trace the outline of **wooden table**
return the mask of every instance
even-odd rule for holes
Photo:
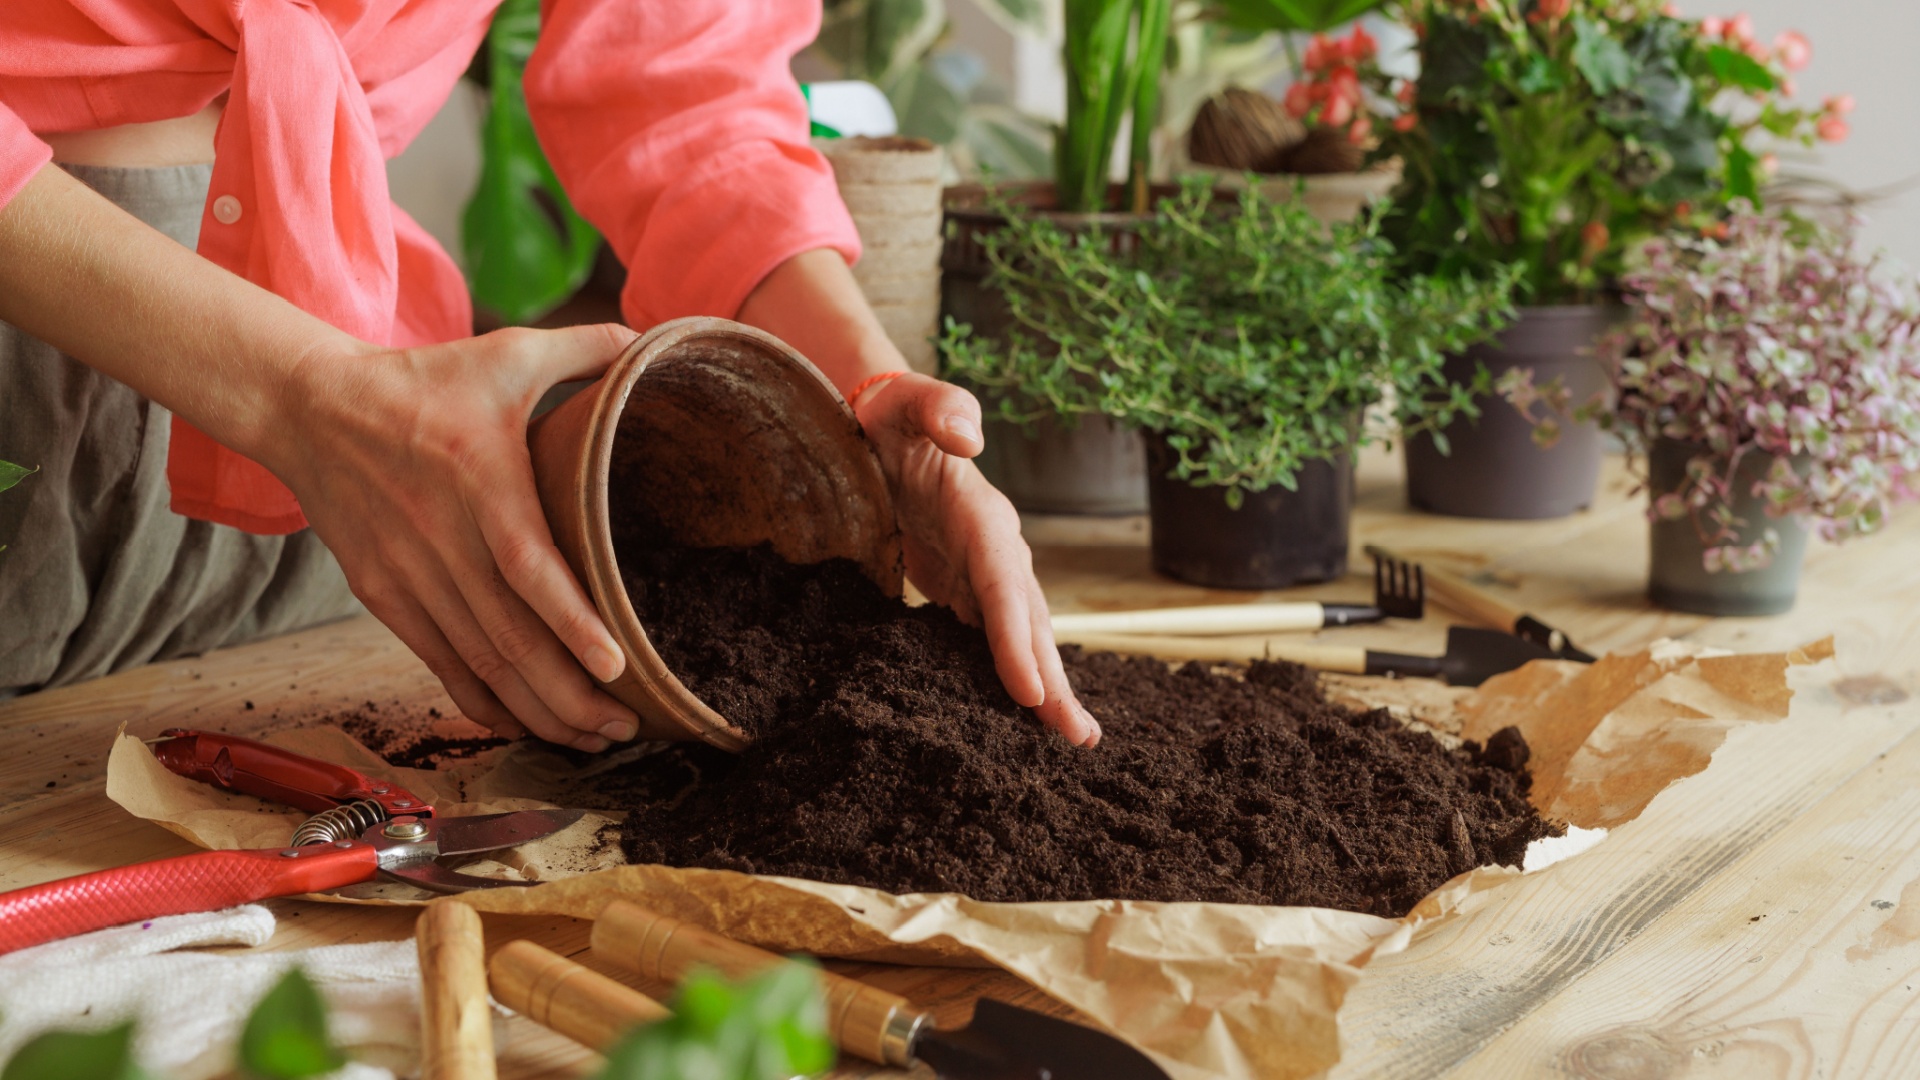
[[[1600,652],[1673,636],[1750,652],[1790,647],[1826,634],[1838,635],[1840,680],[1806,692],[1791,720],[1735,733],[1707,772],[1675,786],[1588,856],[1524,882],[1509,901],[1445,925],[1369,968],[1341,1015],[1346,1051],[1335,1077],[1563,1076],[1642,1080],[1680,1076],[1920,1076],[1920,707],[1908,698],[1920,685],[1920,512],[1901,513],[1880,536],[1842,548],[1814,547],[1797,612],[1773,619],[1713,620],[1652,610],[1643,598],[1646,530],[1623,470],[1611,463],[1596,508],[1557,522],[1491,523],[1419,516],[1405,510],[1396,460],[1376,455],[1362,464],[1355,544],[1379,541],[1481,578]],[[176,723],[258,733],[365,701],[446,704],[430,677],[381,626],[363,618],[189,661],[170,662],[0,705],[0,889],[186,850],[184,842],[121,811],[103,796],[104,753],[118,724],[144,736]],[[1060,611],[1247,598],[1174,585],[1149,572],[1141,521],[1029,521],[1041,576]],[[979,993],[1048,1007],[1038,994],[1003,973],[835,964],[938,1007],[946,1022],[962,1021]],[[282,901],[275,949],[407,937],[414,912]],[[504,1076],[578,1075],[593,1059],[562,1039],[518,1021],[502,1054]],[[1434,609],[1422,624],[1338,630],[1339,641],[1437,651],[1449,613]],[[569,955],[585,952],[585,924],[559,919],[489,920],[490,939],[527,936]],[[1360,577],[1286,594],[1292,597],[1363,599],[1369,587]],[[840,1075],[883,1075],[854,1066]]]

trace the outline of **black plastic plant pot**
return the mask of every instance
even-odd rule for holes
[[[1807,540],[1807,529],[1794,518],[1768,518],[1761,499],[1751,494],[1751,487],[1772,467],[1772,457],[1748,454],[1735,473],[1735,497],[1730,509],[1743,522],[1734,543],[1743,546],[1759,541],[1769,527],[1777,533],[1780,543],[1767,567],[1744,571],[1706,570],[1701,532],[1691,516],[1650,521],[1651,549],[1648,593],[1654,603],[1671,610],[1711,616],[1764,616],[1785,613],[1794,607]],[[1654,499],[1678,489],[1685,480],[1687,461],[1705,449],[1699,445],[1661,437],[1649,450],[1649,497]]]
[[[1022,512],[1086,515],[1134,515],[1147,511],[1145,457],[1140,434],[1103,416],[1082,416],[1073,428],[1049,417],[1036,423],[1033,431],[995,417],[990,412],[984,424],[985,448],[976,461],[984,475]]]
[[[1179,457],[1159,435],[1146,435],[1152,566],[1156,571],[1185,582],[1213,588],[1256,590],[1280,588],[1338,578],[1346,573],[1355,483],[1350,456],[1309,462],[1299,469],[1297,490],[1290,491],[1277,485],[1246,495],[1238,509],[1228,505],[1225,487],[1197,487],[1169,475]]]
[[[1590,506],[1595,495],[1604,441],[1596,425],[1563,423],[1559,439],[1550,447],[1540,447],[1533,439],[1534,425],[1497,394],[1480,400],[1481,414],[1477,419],[1458,419],[1443,430],[1451,452],[1443,455],[1429,433],[1414,434],[1405,440],[1408,500],[1415,508],[1443,515],[1489,519],[1527,520],[1563,517]],[[1582,405],[1607,389],[1606,371],[1593,353],[1596,342],[1618,315],[1618,309],[1599,305],[1524,308],[1518,321],[1498,338],[1449,359],[1443,373],[1450,382],[1469,383],[1482,363],[1497,381],[1508,369],[1533,368],[1535,385],[1543,388],[1559,378],[1570,391],[1572,404]]]

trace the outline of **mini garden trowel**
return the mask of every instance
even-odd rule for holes
[[[1439,678],[1454,686],[1477,686],[1495,675],[1516,669],[1535,659],[1560,659],[1558,654],[1541,645],[1507,633],[1474,627],[1450,626],[1445,654],[1437,657],[1384,652],[1349,646],[1300,643],[1287,637],[1239,637],[1187,638],[1118,634],[1056,634],[1061,643],[1077,644],[1088,650],[1153,656],[1165,659],[1222,662],[1245,662],[1256,659],[1283,660],[1326,671],[1365,675],[1388,675]]]
[[[956,1031],[933,1028],[930,1013],[893,994],[846,977],[822,971],[830,1034],[842,1049],[869,1061],[904,1068],[922,1061],[944,1080],[1169,1080],[1165,1071],[1136,1049],[1103,1032],[1023,1008],[986,999],[978,1001],[972,1023]],[[734,979],[782,962],[778,956],[625,901],[614,901],[597,918],[590,938],[596,956],[655,981],[671,983],[698,966],[709,966]]]

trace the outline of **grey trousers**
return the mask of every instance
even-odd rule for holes
[[[0,496],[0,678],[0,698],[87,679],[159,659],[190,655],[359,613],[335,559],[309,530],[283,537],[265,537],[172,514],[165,472],[170,426],[169,411],[11,326],[0,322],[0,459],[40,470]],[[212,166],[143,169],[68,167],[68,171],[137,217],[186,246],[195,246]]]

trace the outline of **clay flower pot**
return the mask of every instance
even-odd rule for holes
[[[1595,423],[1564,423],[1557,443],[1544,449],[1533,441],[1533,424],[1497,395],[1480,399],[1481,415],[1476,419],[1457,419],[1443,430],[1451,451],[1442,455],[1430,434],[1422,432],[1404,440],[1408,499],[1415,508],[1439,514],[1472,518],[1526,520],[1563,517],[1592,505],[1600,472],[1603,439]],[[1616,317],[1617,309],[1600,305],[1523,308],[1519,320],[1498,338],[1448,360],[1442,372],[1451,382],[1468,383],[1482,363],[1496,380],[1513,368],[1532,368],[1535,385],[1543,387],[1558,379],[1571,391],[1574,405],[1582,405],[1607,388],[1606,371],[1594,354],[1596,342]]]
[[[1298,472],[1295,491],[1276,485],[1246,496],[1238,509],[1228,506],[1224,487],[1197,487],[1169,475],[1179,455],[1158,435],[1147,436],[1152,564],[1156,571],[1192,584],[1225,589],[1274,589],[1338,578],[1346,573],[1355,478],[1350,456],[1305,462]]]
[[[1672,610],[1714,616],[1758,616],[1784,613],[1794,606],[1808,535],[1805,525],[1792,517],[1767,517],[1763,500],[1751,494],[1751,487],[1770,471],[1774,458],[1752,453],[1741,460],[1734,482],[1735,497],[1729,508],[1743,522],[1733,543],[1742,547],[1757,542],[1770,527],[1781,541],[1768,566],[1750,570],[1707,570],[1703,560],[1705,546],[1691,516],[1650,521],[1651,552],[1648,595],[1654,603]],[[1688,461],[1705,450],[1705,446],[1664,437],[1653,442],[1648,455],[1648,492],[1653,500],[1679,489],[1685,481]]]
[[[635,340],[600,380],[532,424],[529,437],[537,487],[554,539],[626,656],[627,668],[606,690],[639,714],[641,739],[701,739],[731,751],[743,748],[748,738],[689,691],[653,650],[624,588],[611,537],[616,515],[642,514],[672,542],[695,547],[768,545],[796,564],[848,557],[893,596],[903,592],[901,545],[893,504],[877,458],[839,393],[811,363],[769,334],[718,318],[689,318],[662,324]]]

